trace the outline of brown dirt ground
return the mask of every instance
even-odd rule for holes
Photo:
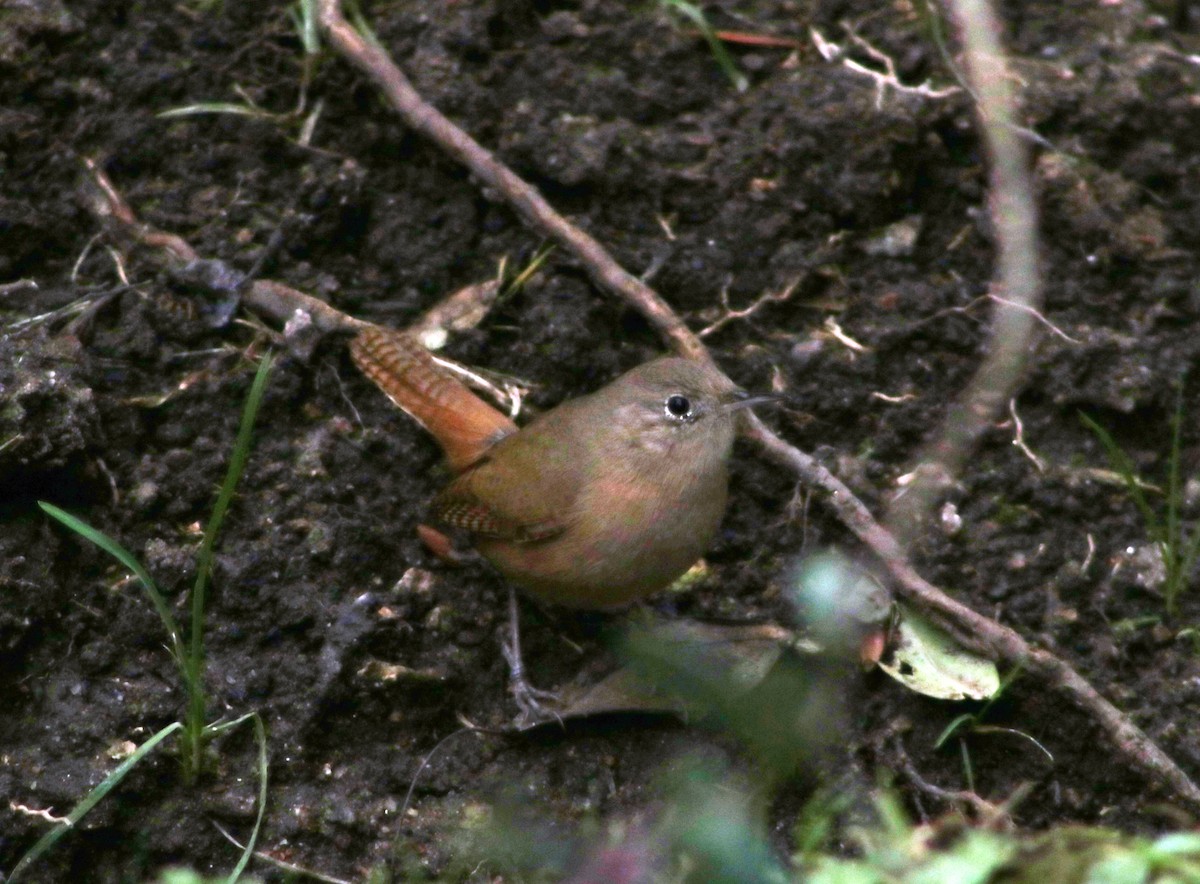
[[[0,14],[0,283],[30,277],[40,286],[0,295],[0,809],[0,869],[9,869],[46,824],[10,809],[9,800],[62,813],[114,766],[109,747],[142,739],[182,713],[181,695],[154,611],[106,556],[47,522],[34,501],[48,499],[81,514],[141,556],[172,599],[186,598],[202,523],[221,479],[254,366],[242,354],[261,335],[245,323],[214,330],[169,306],[187,294],[139,255],[125,256],[133,287],[81,328],[50,320],[16,334],[7,326],[116,284],[113,256],[98,246],[79,259],[98,227],[77,201],[82,156],[96,158],[142,217],[245,271],[278,229],[284,245],[263,270],[358,316],[402,326],[448,292],[528,260],[543,243],[454,163],[404,129],[369,86],[332,56],[321,61],[307,100],[325,102],[310,148],[296,144],[297,124],[226,115],[161,120],[158,112],[201,101],[235,101],[238,86],[264,108],[286,112],[296,104],[300,53],[283,5],[231,4],[211,13],[183,4],[42,0]],[[423,92],[638,273],[658,265],[653,284],[697,329],[713,319],[724,289],[735,306],[798,280],[796,295],[710,337],[716,359],[747,389],[781,383],[800,405],[767,417],[790,441],[818,455],[877,510],[981,357],[991,254],[980,157],[969,101],[876,93],[871,82],[816,54],[807,29],[844,42],[846,22],[895,60],[904,83],[952,81],[925,23],[908,2],[762,0],[705,4],[715,26],[799,38],[803,49],[731,48],[751,87],[734,92],[700,39],[654,3],[435,0],[370,5],[371,24]],[[653,815],[656,775],[688,749],[738,757],[729,739],[659,718],[611,719],[521,738],[459,736],[421,772],[410,814],[399,813],[418,764],[463,716],[493,726],[511,717],[496,635],[503,622],[503,585],[485,570],[444,568],[414,538],[423,505],[442,482],[435,446],[354,371],[342,347],[328,341],[307,364],[287,357],[271,378],[253,455],[222,537],[207,628],[213,716],[260,710],[269,725],[272,791],[262,845],[289,860],[346,878],[376,867],[439,874],[453,868],[451,833],[479,806],[515,789],[564,840],[579,821]],[[998,423],[951,497],[964,523],[952,536],[932,524],[915,556],[928,578],[1066,657],[1193,774],[1200,776],[1193,710],[1200,695],[1200,660],[1182,628],[1200,621],[1200,596],[1187,593],[1175,622],[1138,626],[1163,603],[1135,554],[1147,531],[1124,491],[1080,472],[1107,462],[1077,415],[1082,409],[1109,427],[1149,476],[1163,475],[1176,385],[1200,357],[1200,71],[1196,39],[1152,3],[1052,2],[1003,4],[1037,157],[1049,321],[1072,338],[1042,334],[1018,407],[1027,443],[1056,468],[1043,473],[1013,445],[1012,422]],[[244,734],[221,742],[217,771],[190,789],[169,754],[144,764],[38,867],[35,880],[142,880],[166,862],[227,871],[235,854],[208,820],[246,834],[253,816],[253,742]],[[1155,785],[1119,762],[1087,719],[1029,680],[1015,683],[988,721],[1032,735],[1054,756],[1053,765],[1019,735],[969,737],[977,791],[999,801],[1026,780],[1035,784],[1015,818],[1031,828],[1078,820],[1149,832],[1180,823]],[[535,408],[593,388],[660,349],[647,324],[603,293],[560,250],[530,284],[449,346],[454,357],[536,381]],[[701,586],[663,605],[696,619],[788,618],[779,586],[799,553],[853,541],[817,499],[789,520],[797,487],[747,448],[738,448],[732,505]],[[854,681],[843,741],[867,773],[897,767],[896,736],[927,781],[962,787],[959,747],[934,750],[935,736],[966,707],[923,699],[874,674]],[[554,685],[603,652],[587,627],[528,610],[526,644],[536,679]],[[783,786],[771,812],[781,848],[813,778]],[[381,681],[360,673],[371,659],[440,673],[445,679]],[[1184,465],[1196,467],[1198,386],[1185,392]],[[913,248],[880,252],[881,231],[906,219],[920,228]],[[821,332],[829,317],[867,349],[857,354]],[[897,779],[913,811],[945,809]]]

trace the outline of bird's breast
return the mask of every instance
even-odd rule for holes
[[[699,559],[716,531],[725,508],[728,480],[724,470],[686,481],[664,481],[661,474],[645,476],[617,466],[589,477],[562,534],[541,542],[522,544],[483,540],[478,547],[507,576],[535,596],[551,603],[577,608],[606,609],[627,604],[667,586]]]

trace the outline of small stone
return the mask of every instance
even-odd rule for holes
[[[914,252],[923,224],[923,216],[912,215],[891,224],[874,233],[861,243],[862,250],[870,255],[895,258],[911,256]]]

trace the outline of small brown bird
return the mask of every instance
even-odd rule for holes
[[[611,609],[633,602],[670,584],[702,556],[718,527],[726,506],[729,461],[738,410],[780,397],[748,395],[710,365],[669,356],[640,365],[594,393],[566,401],[520,429],[439,368],[422,346],[407,335],[373,327],[363,330],[350,345],[356,365],[397,404],[423,424],[441,444],[456,478],[432,501],[431,514],[440,525],[466,533],[476,548],[510,581],[541,601],[578,609]],[[537,710],[537,691],[524,682],[515,622],[516,595],[509,600],[515,618],[510,647],[505,649],[513,672],[514,694],[523,712]]]

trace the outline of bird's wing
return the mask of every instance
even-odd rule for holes
[[[589,466],[581,459],[573,424],[575,404],[569,403],[547,413],[517,434],[501,440],[473,467],[457,478],[433,500],[431,515],[444,525],[484,537],[522,542],[545,540],[565,531],[575,517],[575,505]]]
[[[461,489],[448,488],[434,499],[431,509],[431,516],[442,525],[466,531],[475,536],[513,541],[519,543],[532,542],[551,538],[565,530],[565,524],[559,520],[551,518],[530,522],[520,522],[491,506],[469,495],[461,493]]]

